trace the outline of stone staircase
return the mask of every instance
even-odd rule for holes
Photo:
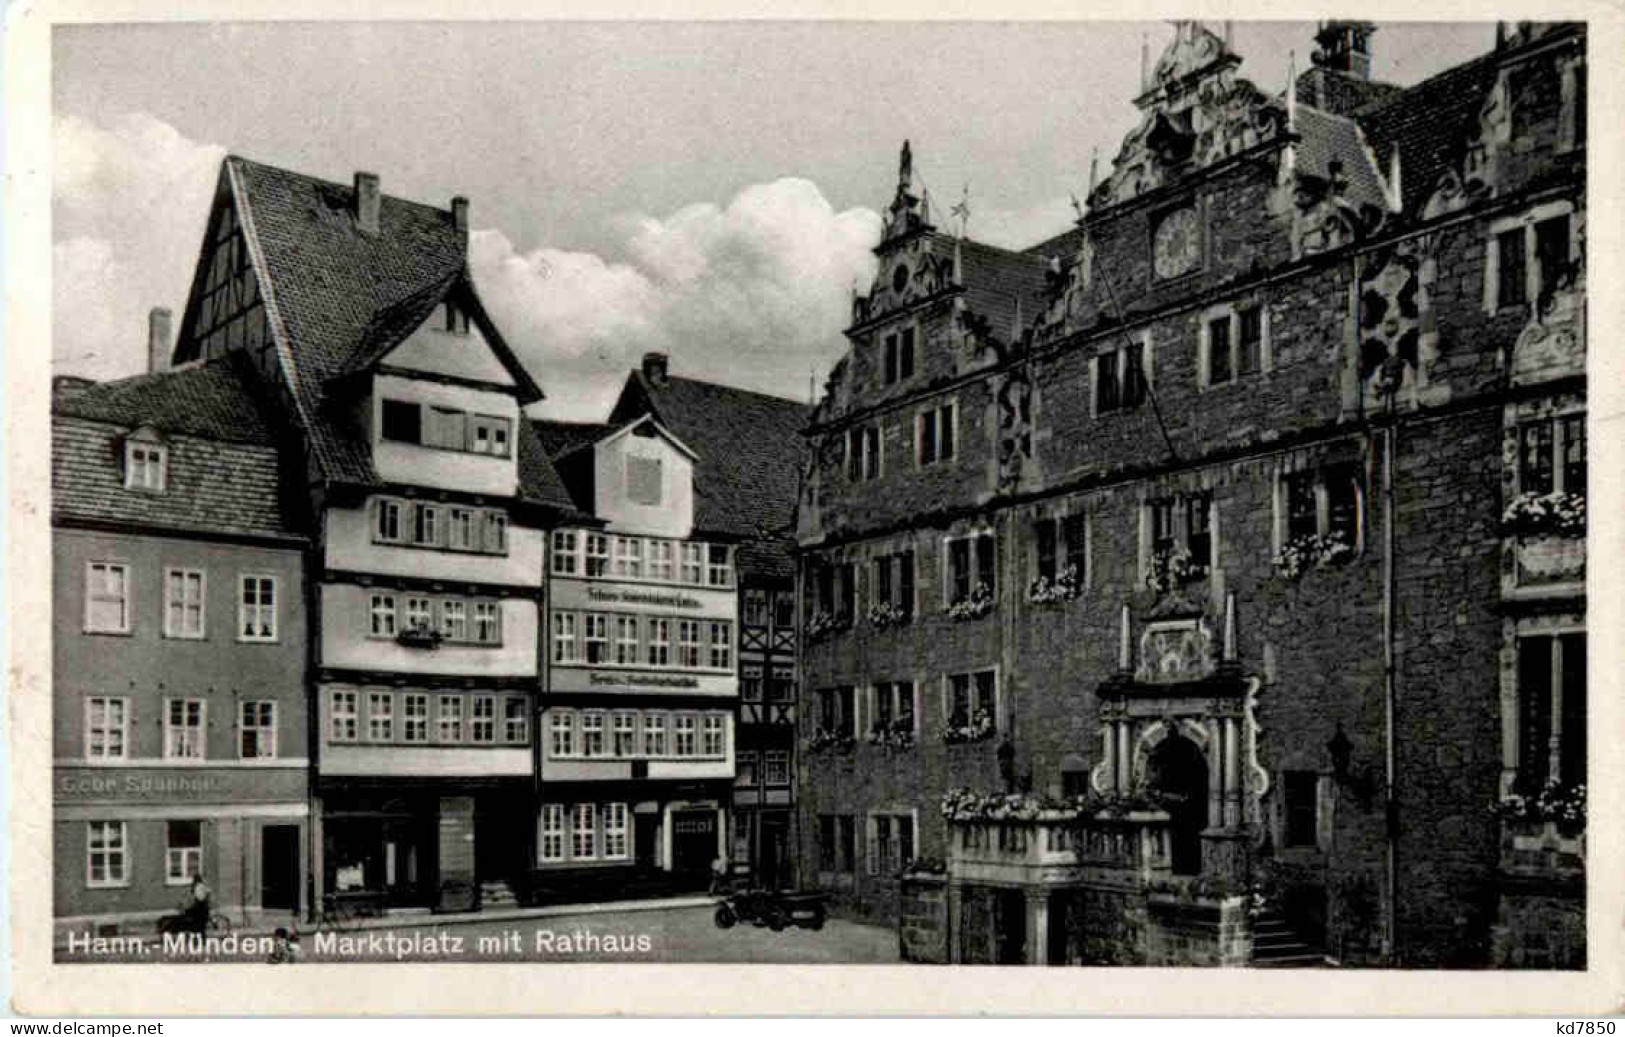
[[[1268,908],[1253,919],[1253,940],[1251,966],[1257,968],[1324,968],[1329,964],[1324,951],[1313,947],[1303,941],[1287,920],[1275,908]]]
[[[480,886],[480,905],[482,910],[515,908],[520,906],[518,898],[509,881],[504,879],[482,880]]]

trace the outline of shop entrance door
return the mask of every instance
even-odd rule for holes
[[[717,855],[717,816],[715,810],[680,810],[672,813],[672,832],[673,872],[690,877],[708,877],[712,863]]]
[[[300,874],[299,827],[295,825],[267,825],[261,830],[261,884],[260,903],[263,910],[292,912],[298,909]]]

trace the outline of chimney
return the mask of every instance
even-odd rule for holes
[[[1369,80],[1371,67],[1370,38],[1377,28],[1371,22],[1327,21],[1321,23],[1315,37],[1318,48],[1313,57],[1314,66],[1343,73],[1357,80]]]
[[[59,375],[52,378],[52,393],[55,398],[68,398],[79,394],[96,384],[95,380],[86,377],[69,375]]]
[[[666,385],[668,377],[668,357],[666,353],[660,352],[648,352],[643,356],[642,365],[642,372],[646,380],[655,386],[662,387]]]
[[[171,341],[172,311],[165,307],[154,307],[149,312],[148,373],[159,373],[169,368],[171,356]]]
[[[358,229],[367,234],[377,234],[379,230],[380,195],[378,174],[359,171],[354,174],[354,215]]]
[[[466,236],[469,230],[469,200],[465,197],[460,195],[452,197],[451,208],[454,226],[457,232]]]

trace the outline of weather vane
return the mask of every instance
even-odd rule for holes
[[[961,201],[950,209],[951,215],[957,216],[960,221],[960,238],[965,236],[970,216],[969,195],[968,181],[963,188]]]

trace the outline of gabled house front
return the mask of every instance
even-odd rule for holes
[[[284,424],[296,477],[314,515],[306,606],[311,619],[312,901],[330,913],[405,908],[464,909],[508,898],[531,861],[535,792],[533,754],[545,529],[576,512],[520,411],[542,395],[481,304],[467,269],[468,204],[462,198],[441,209],[381,194],[377,177],[361,172],[346,186],[230,156],[225,159],[174,358],[181,362],[240,354]]]
[[[704,887],[716,866],[728,859],[738,704],[736,547],[731,538],[697,524],[696,472],[704,459],[650,415],[618,425],[534,423],[575,500],[596,521],[562,524],[552,532],[548,606],[548,676],[542,705],[541,788],[534,896],[552,899]]]

